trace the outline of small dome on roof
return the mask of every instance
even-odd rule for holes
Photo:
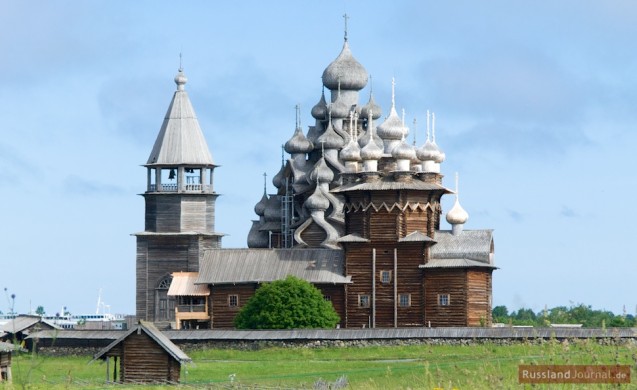
[[[264,216],[265,211],[268,200],[268,197],[264,190],[264,193],[260,201],[255,205],[254,209],[255,213],[259,216]]]
[[[330,205],[329,201],[322,192],[318,185],[315,190],[311,196],[306,200],[304,204],[306,208],[312,211],[324,211],[328,209]]]
[[[337,90],[340,80],[340,88],[344,90],[360,90],[364,88],[368,80],[368,75],[366,69],[352,56],[347,39],[344,43],[342,50],[338,57],[331,63],[328,66],[323,72],[322,79],[324,86],[332,90]]]
[[[313,117],[318,120],[323,120],[327,119],[327,105],[324,92],[323,90],[321,97],[321,98],[317,104],[312,108],[311,113],[312,117]]]
[[[405,142],[404,137],[402,142],[391,151],[392,157],[398,160],[412,160],[416,157],[416,153],[413,147]]]
[[[334,173],[328,166],[324,158],[322,156],[317,162],[307,177],[307,181],[311,184],[317,183],[330,183],[334,178]]]
[[[265,221],[268,222],[281,222],[281,198],[277,195],[273,195],[269,197],[264,213]]]
[[[370,112],[372,113],[372,117],[375,121],[376,120],[382,116],[382,108],[376,103],[374,99],[373,94],[370,93],[370,97],[368,103],[360,109],[360,114],[362,118],[368,118]]]
[[[441,153],[436,144],[427,139],[424,145],[420,148],[416,150],[417,156],[420,160],[425,161],[436,161],[441,159],[440,153]]]
[[[455,202],[451,210],[447,213],[446,218],[447,222],[453,225],[458,225],[466,223],[469,217],[468,213],[463,209],[459,202],[457,196]]]
[[[285,143],[284,148],[286,152],[290,154],[307,153],[311,152],[313,150],[314,146],[305,136],[302,131],[298,126],[292,137]]]
[[[402,120],[398,115],[394,107],[392,106],[390,113],[383,123],[378,126],[377,130],[378,136],[385,140],[399,140],[408,134],[408,129],[403,125]]]
[[[277,189],[282,187],[283,185],[283,175],[285,167],[286,166],[282,165],[281,168],[277,174],[273,177],[272,182],[273,184]]]
[[[342,148],[345,144],[345,140],[335,130],[330,121],[326,130],[317,138],[316,147],[322,147],[326,149],[338,149]]]
[[[372,126],[366,135],[368,135],[366,142],[361,149],[361,158],[364,160],[380,160],[383,154],[383,148],[376,143],[376,135],[373,129],[373,123]]]
[[[178,73],[175,77],[174,80],[177,85],[177,89],[180,90],[184,90],[184,86],[187,82],[188,80],[184,73],[182,68],[179,68]]]
[[[359,146],[357,142],[351,137],[350,140],[346,146],[341,150],[339,155],[342,161],[361,161],[361,151]]]

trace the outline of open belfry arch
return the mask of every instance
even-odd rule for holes
[[[391,80],[391,105],[385,118],[371,88],[371,76],[352,54],[346,30],[341,53],[323,70],[320,100],[310,111],[314,121],[305,132],[301,126],[300,107],[296,107],[296,124],[291,138],[283,145],[288,157],[271,180],[275,190],[269,194],[267,184],[254,209],[257,216],[247,236],[247,249],[220,249],[221,234],[214,232],[214,202],[217,196],[212,187],[213,163],[184,89],[185,79],[181,70],[176,79],[178,88],[147,165],[146,231],[137,234],[137,308],[140,318],[172,322],[175,328],[232,328],[235,315],[263,283],[293,275],[313,283],[333,305],[341,318],[340,327],[487,326],[491,324],[492,274],[495,268],[492,230],[464,230],[469,215],[459,204],[458,192],[444,186],[441,165],[447,157],[436,142],[436,115],[426,110],[425,143],[416,146],[416,119],[411,133],[405,121],[405,110],[399,115],[395,80]],[[445,214],[440,200],[451,193],[456,195],[454,207]],[[169,290],[156,287],[169,275],[175,275]],[[369,87],[368,99],[361,103],[359,93]],[[443,228],[443,216],[451,228]],[[262,174],[254,171],[255,180]],[[406,141],[412,133],[413,143]]]

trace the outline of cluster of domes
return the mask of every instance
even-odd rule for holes
[[[284,148],[292,157],[271,180],[277,189],[277,194],[265,195],[254,208],[261,222],[254,224],[249,242],[263,242],[264,230],[285,234],[284,229],[295,230],[294,237],[297,244],[306,245],[302,237],[302,232],[314,223],[326,233],[327,238],[321,245],[327,247],[335,246],[334,237],[344,231],[344,220],[342,216],[343,197],[329,191],[347,182],[371,180],[375,177],[392,180],[392,175],[396,174],[396,180],[434,181],[440,183],[440,165],[445,159],[445,155],[435,142],[435,118],[430,129],[429,111],[427,114],[427,135],[425,143],[420,147],[407,143],[409,129],[404,122],[404,110],[402,118],[397,114],[395,100],[395,85],[392,79],[392,99],[389,114],[379,125],[374,122],[382,117],[382,108],[375,100],[370,88],[369,98],[366,104],[359,105],[359,91],[365,87],[370,77],[365,69],[353,56],[346,38],[341,53],[324,71],[322,77],[323,88],[319,101],[311,108],[311,115],[316,121],[305,136],[299,125],[297,107],[297,125],[291,138],[285,143]],[[469,216],[457,202],[447,215],[448,222],[455,226],[464,224]],[[282,221],[281,212],[292,214],[289,227],[280,222],[278,228],[272,223]],[[329,89],[330,99],[326,99],[325,88]],[[286,199],[294,204],[286,206]],[[293,190],[293,197],[288,193]]]

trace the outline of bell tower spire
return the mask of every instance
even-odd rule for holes
[[[145,201],[145,230],[135,234],[137,241],[136,312],[138,319],[161,322],[174,320],[174,298],[167,295],[172,271],[196,272],[205,249],[220,248],[222,234],[215,232],[215,203],[218,196],[213,187],[213,172],[216,167],[185,88],[188,80],[182,68],[180,54],[180,67],[174,79],[176,88],[153,148],[145,165],[147,172],[146,190],[142,195]]]

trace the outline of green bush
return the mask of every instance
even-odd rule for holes
[[[264,284],[257,290],[255,294],[240,311],[234,321],[235,327],[242,329],[284,329],[307,328],[333,328],[340,320],[331,303],[323,298],[322,293],[309,282],[289,275],[286,279]]]

